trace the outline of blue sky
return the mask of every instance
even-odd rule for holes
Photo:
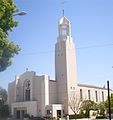
[[[78,82],[81,83],[95,85],[102,86],[106,85],[106,81],[109,80],[110,82],[110,86],[113,90],[113,67],[112,69],[113,63],[113,0],[66,0],[64,6],[65,12],[65,16],[71,21],[72,31],[72,35],[75,44],[77,57],[77,62]],[[38,75],[45,74],[50,75],[51,79],[54,79],[55,68],[54,65],[54,46],[56,42],[58,31],[57,29],[59,20],[62,15],[62,9],[61,0],[15,0],[15,2],[20,11],[26,11],[28,15],[22,16],[15,16],[15,19],[19,21],[19,24],[17,28],[15,28],[13,32],[9,33],[9,37],[15,44],[19,44],[22,50],[19,55],[15,56],[13,59],[13,64],[5,71],[0,73],[1,75],[0,86],[7,88],[9,82],[15,80],[15,75],[19,75],[26,71],[26,67],[31,71],[36,71]]]

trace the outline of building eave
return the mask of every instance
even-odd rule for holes
[[[79,87],[84,87],[93,88],[106,90],[108,89],[104,87],[100,87],[92,85],[82,84],[78,84]]]

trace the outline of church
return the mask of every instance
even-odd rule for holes
[[[23,118],[24,115],[27,114],[40,117],[48,116],[55,117],[63,117],[63,115],[66,115],[73,114],[73,112],[70,106],[70,98],[71,100],[73,95],[75,97],[72,99],[79,99],[77,100],[81,102],[84,100],[91,100],[97,103],[99,103],[105,101],[107,97],[107,90],[105,87],[101,87],[84,84],[79,84],[77,78],[77,73],[76,56],[76,52],[75,47],[72,36],[71,35],[71,24],[69,20],[63,15],[60,19],[58,23],[58,35],[55,46],[55,80],[50,79],[49,75],[42,75],[40,76],[33,71],[26,70],[26,72],[21,75],[15,77],[15,80],[8,85],[8,103],[10,107],[11,113],[11,115],[15,117],[16,118]]]

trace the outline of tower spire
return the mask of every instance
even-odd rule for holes
[[[64,15],[64,8],[62,11],[63,17]]]
[[[62,0],[61,2],[62,8],[62,14],[64,17],[64,5],[66,2],[66,0]]]

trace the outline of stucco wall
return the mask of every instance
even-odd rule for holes
[[[24,104],[27,105],[28,105],[28,101],[25,100],[24,89],[24,83],[26,80],[30,80],[30,102],[33,101],[37,101],[37,114],[41,116],[44,116],[45,114],[45,106],[48,105],[49,105],[49,77],[48,75],[36,76],[35,72],[31,71],[26,71],[25,73],[15,78],[15,82],[14,80],[13,82],[9,84],[8,89],[8,101],[9,105],[13,104],[14,103],[18,103],[15,105],[19,106],[18,105],[22,107]],[[28,109],[31,109],[29,106]],[[21,103],[23,104],[20,104]]]
[[[50,80],[49,83],[49,102],[50,100],[49,104],[53,104],[57,103],[58,99],[57,101],[57,87],[56,89],[57,85],[56,87],[56,81],[52,80]]]
[[[15,97],[15,81],[14,81],[8,84],[8,104],[11,105],[11,103],[15,102],[16,97],[15,99],[16,95]]]
[[[108,92],[106,88],[95,87],[91,87],[87,85],[87,87],[85,86],[78,86],[78,91],[80,94],[80,88],[82,91],[83,100],[88,100],[89,98],[88,97],[88,90],[90,90],[90,98],[92,99],[89,99],[95,102],[98,103],[105,101],[107,98],[107,96]],[[97,99],[98,99],[96,102],[96,93],[95,93],[97,90]],[[102,91],[104,95],[102,97]],[[103,99],[103,97],[104,97],[104,98]]]
[[[36,116],[38,115],[37,110],[38,104],[37,106],[37,101],[29,101],[31,102],[27,101],[28,102],[20,102],[12,103],[12,112],[11,112],[13,116],[14,114],[14,109],[17,108],[19,109],[26,108],[27,112],[27,115],[28,113],[31,117],[31,115]]]

